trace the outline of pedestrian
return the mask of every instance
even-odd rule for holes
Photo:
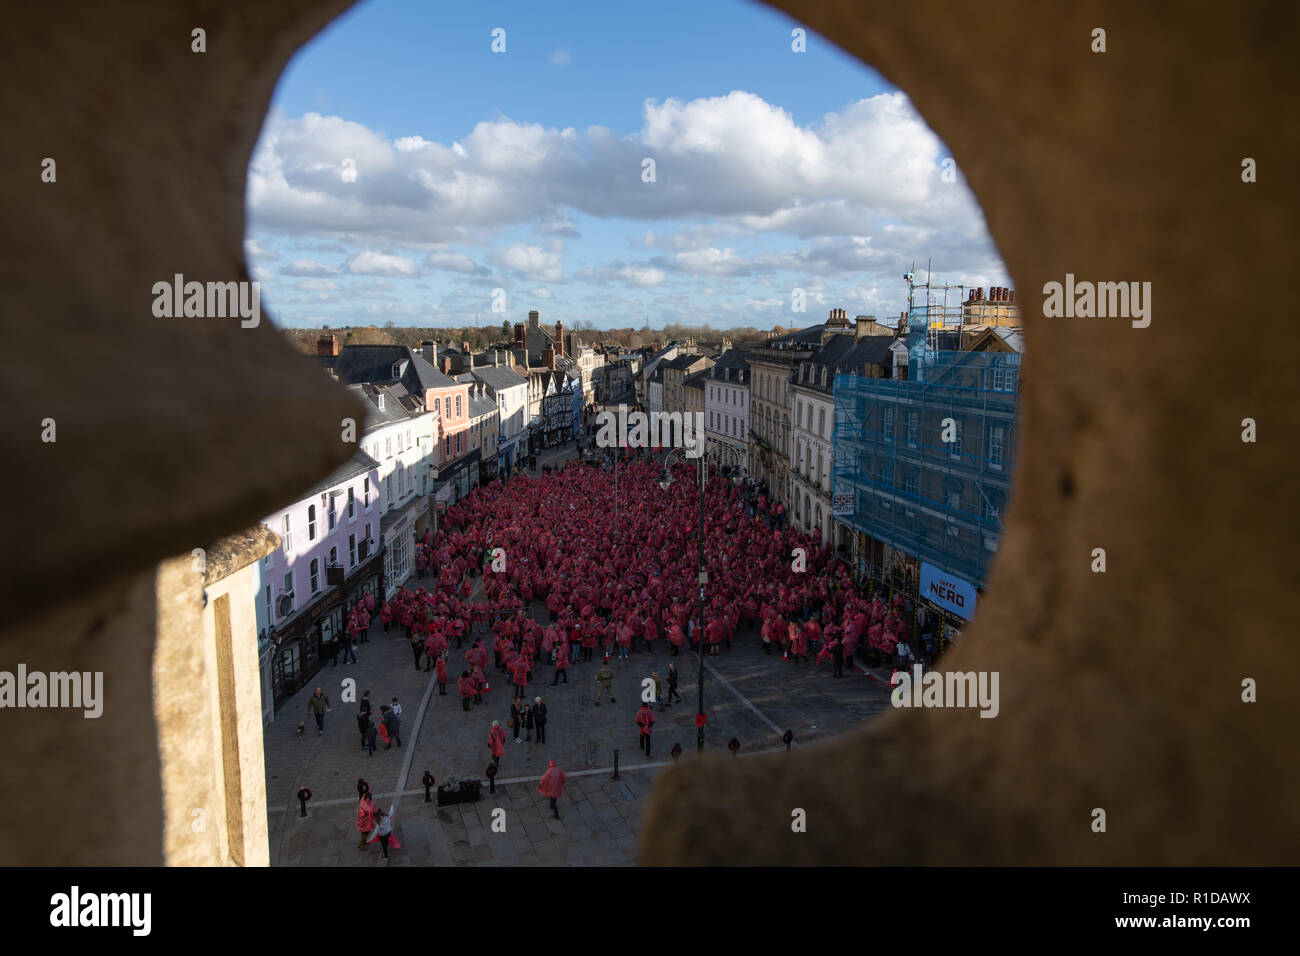
[[[547,719],[547,708],[540,696],[535,698],[531,711],[533,718],[535,728],[537,733],[536,742],[540,744],[545,741],[545,730]]]
[[[370,718],[372,714],[372,705],[369,699],[370,694],[370,690],[364,690],[362,699],[359,704],[359,708],[360,712]]]
[[[667,702],[670,706],[675,696],[679,703],[682,699],[678,691],[679,673],[675,662],[670,662],[668,672],[668,698]]]
[[[474,696],[475,692],[473,684],[471,680],[469,671],[463,671],[461,676],[457,679],[459,693],[461,697],[463,710],[467,713],[470,709],[470,699]]]
[[[410,639],[410,644],[413,655],[415,669],[419,670],[420,659],[424,651],[424,635],[417,631],[414,631]]]
[[[640,735],[639,744],[639,749],[643,751],[648,758],[651,753],[651,732],[656,719],[654,713],[647,703],[643,703],[635,716],[635,721],[638,726]]]
[[[564,679],[564,683],[568,684],[568,678],[567,671],[570,661],[569,642],[566,640],[561,642],[560,646],[556,652],[555,673],[553,683],[555,687],[562,675]]]
[[[338,638],[341,644],[342,652],[345,664],[350,661],[354,664],[358,662],[355,654],[354,645],[354,635],[348,631],[344,631]]]
[[[511,705],[508,726],[514,731],[514,739],[517,744],[522,742],[520,738],[521,731],[523,730],[523,716],[524,706],[521,700],[513,699]]]
[[[843,677],[844,659],[844,650],[842,640],[835,639],[833,643],[832,655],[833,669],[833,677],[839,678]]]
[[[366,746],[366,737],[370,722],[368,711],[362,710],[357,714],[357,721],[361,739],[361,748],[364,750]]]
[[[540,779],[538,790],[549,798],[549,805],[556,819],[560,819],[557,802],[563,791],[566,774],[557,767],[555,760],[549,760],[547,769]]]
[[[447,696],[446,685],[447,680],[446,651],[438,656],[435,667],[435,676],[438,684],[440,696]]]
[[[381,845],[384,861],[390,861],[389,852],[390,843],[396,848],[400,848],[400,844],[396,844],[393,840],[392,833],[393,807],[385,811],[379,811],[375,821],[375,833]]]
[[[400,716],[393,708],[387,707],[380,708],[384,713],[382,721],[388,732],[390,743],[385,749],[389,749],[394,741],[399,748],[401,746],[400,733]]]
[[[324,716],[330,709],[330,702],[328,697],[324,695],[321,688],[317,687],[314,693],[309,699],[307,706],[307,713],[315,718],[318,729],[318,735],[323,735]]]
[[[356,787],[357,789],[359,799],[364,795],[370,793],[370,784],[363,778],[358,778]]]
[[[365,732],[365,746],[370,757],[372,757],[376,748],[376,743],[378,735],[378,730],[374,722],[370,721]]]
[[[402,713],[402,708],[396,696],[394,696],[391,701],[390,711],[391,709],[400,720]]]
[[[657,671],[653,671],[652,676],[654,691],[654,703],[658,703],[658,708],[661,712],[665,707],[664,694],[664,683]]]
[[[505,731],[499,726],[499,722],[494,720],[489,731],[489,738],[488,745],[491,753],[494,766],[499,767],[501,757],[504,753]]]
[[[595,705],[600,706],[601,697],[608,694],[610,703],[616,702],[612,690],[613,673],[609,665],[607,656],[595,678],[597,686]]]
[[[374,828],[375,809],[371,795],[368,789],[360,795],[356,821],[356,827],[360,835],[358,845],[358,850],[364,850],[369,835]]]
[[[523,717],[525,729],[525,742],[532,742],[532,731],[535,725],[534,716],[530,707],[525,704],[523,710]]]

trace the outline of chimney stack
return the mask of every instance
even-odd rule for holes
[[[555,360],[556,354],[553,347],[548,346],[543,352],[542,356],[544,365],[551,370],[555,370]]]
[[[530,310],[528,316],[529,324],[535,328],[540,327],[540,314],[538,310]]]
[[[876,324],[874,315],[858,315],[855,319],[855,339],[860,339],[870,334],[870,329]]]
[[[561,321],[557,320],[555,327],[555,337],[557,353],[561,356],[565,355],[564,342],[564,330]]]
[[[436,368],[438,367],[437,344],[431,340],[423,340],[420,346],[420,353],[423,358]]]

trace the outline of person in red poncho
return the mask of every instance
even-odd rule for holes
[[[539,783],[538,791],[549,798],[549,804],[555,819],[560,819],[557,801],[563,793],[566,774],[557,767],[555,760],[550,760],[547,769],[542,776]]]
[[[475,695],[475,689],[469,671],[464,671],[458,680],[458,688],[462,701],[463,710],[467,712],[470,710],[470,699]]]
[[[529,662],[526,656],[522,654],[513,659],[509,666],[515,688],[514,695],[516,699],[524,699],[529,667]]]
[[[635,715],[635,721],[639,729],[640,736],[639,747],[649,758],[651,752],[651,732],[656,719],[655,715],[647,703],[643,702],[641,707]]]
[[[358,849],[364,849],[369,834],[374,828],[374,819],[375,809],[371,795],[368,790],[361,796],[356,819],[356,828],[360,834]]]
[[[499,726],[499,722],[494,720],[489,731],[489,739],[488,743],[492,756],[493,764],[499,767],[500,759],[504,754],[505,749],[504,745],[506,737],[505,730]]]
[[[568,684],[568,677],[567,672],[570,662],[569,642],[567,640],[561,642],[556,652],[555,674],[552,686],[556,686],[561,676],[564,678],[564,683]]]
[[[436,680],[439,686],[439,696],[446,696],[447,669],[445,653],[438,656],[435,667],[435,672]]]

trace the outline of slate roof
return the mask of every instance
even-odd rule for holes
[[[379,463],[362,450],[358,448],[355,455],[301,495],[298,500],[304,500],[326,492],[330,489],[353,478],[362,476],[379,467]]]
[[[342,348],[338,356],[315,356],[323,368],[333,368],[340,382],[347,384],[373,383],[386,385],[400,382],[410,390],[449,387],[454,383],[417,352],[406,346],[388,345],[349,345]],[[392,375],[392,366],[398,363],[404,363],[399,378]]]

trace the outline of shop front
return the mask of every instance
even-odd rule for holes
[[[327,588],[309,604],[281,625],[268,630],[268,647],[270,659],[270,691],[274,701],[274,709],[277,713],[283,704],[312,680],[332,653],[340,634],[346,626],[347,607],[368,593],[374,594],[377,602],[381,602],[384,588],[383,573],[384,550],[364,561],[339,585]]]

